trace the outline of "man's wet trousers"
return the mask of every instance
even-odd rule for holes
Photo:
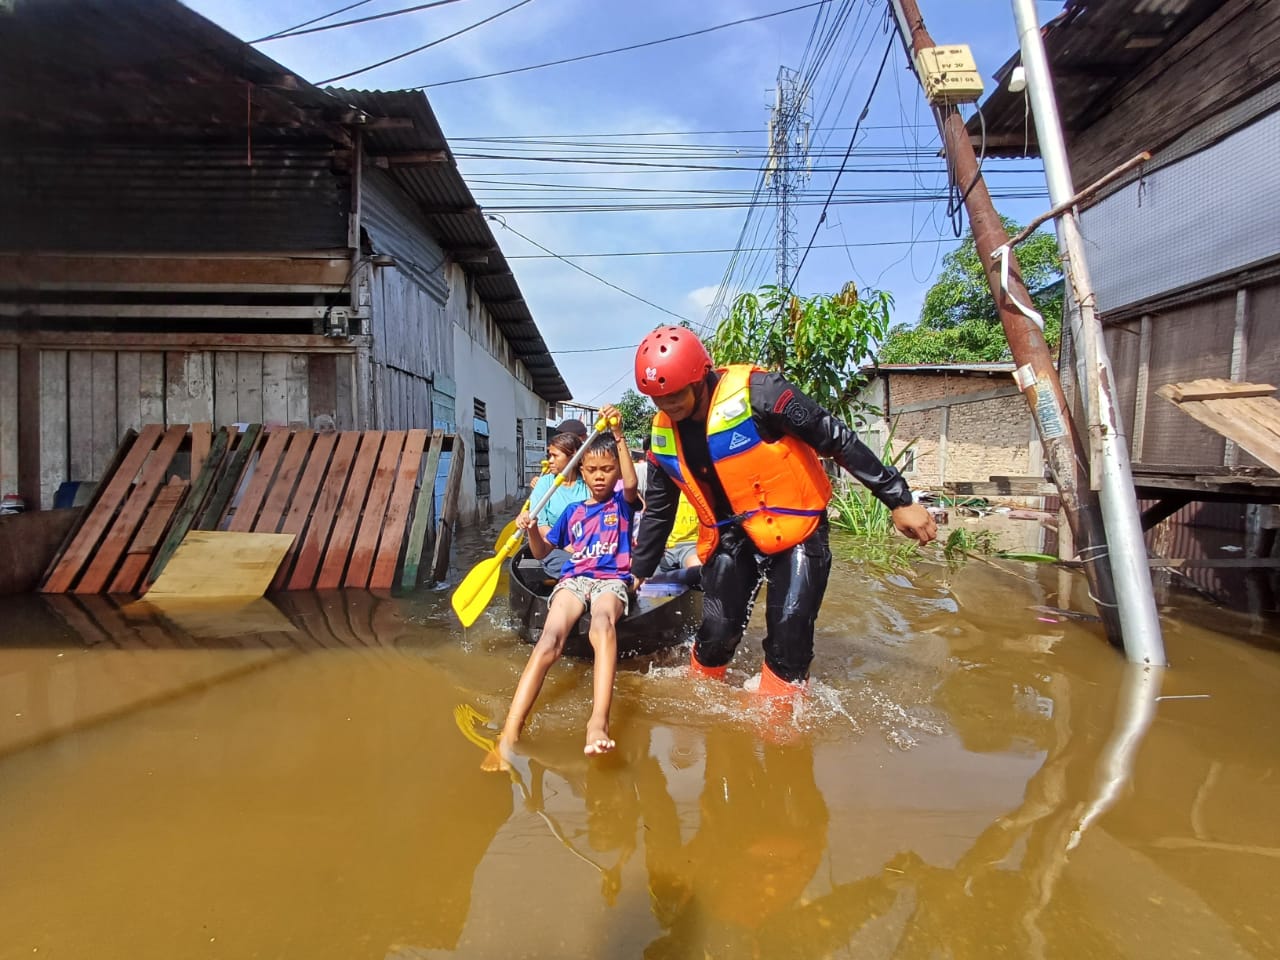
[[[776,554],[761,554],[742,529],[736,524],[722,528],[718,545],[702,568],[703,618],[695,638],[694,655],[701,665],[711,668],[727,665],[741,641],[757,591],[762,584],[767,584],[766,601],[767,634],[763,646],[766,662],[775,675],[795,683],[806,678],[813,655],[814,624],[827,585],[831,563],[826,517],[803,543]]]

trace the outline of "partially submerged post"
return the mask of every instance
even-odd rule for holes
[[[956,187],[961,191],[978,251],[1018,370],[1017,382],[1031,409],[1046,461],[1060,494],[1061,502],[1109,640],[1118,646],[1123,639],[1099,503],[1088,482],[1086,454],[1074,430],[1053,360],[1009,244],[1009,239],[988,192],[962,118],[957,110],[935,111]],[[910,54],[935,46],[924,25],[916,0],[891,0],[897,25]]]
[[[1164,665],[1166,661],[1128,455],[1115,400],[1115,380],[1095,309],[1095,296],[1085,257],[1084,245],[1074,210],[1068,205],[1057,218],[1057,235],[1070,295],[1065,298],[1072,331],[1081,345],[1080,360],[1083,404],[1093,443],[1093,467],[1098,485],[1111,569],[1118,595],[1118,610],[1126,656],[1133,662]],[[1052,204],[1067,205],[1074,192],[1053,89],[1033,0],[1012,0],[1032,108]]]

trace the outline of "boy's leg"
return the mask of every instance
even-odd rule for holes
[[[600,589],[593,594],[590,607],[591,617],[589,636],[594,655],[592,713],[588,722],[584,752],[590,755],[606,753],[614,749],[615,743],[609,734],[609,718],[616,672],[617,651],[616,622],[625,612],[624,600],[608,589]]]
[[[499,750],[510,750],[519,739],[520,733],[539,693],[549,669],[560,657],[567,634],[584,611],[586,605],[569,589],[559,589],[553,594],[543,630],[520,677],[502,732],[498,746]]]

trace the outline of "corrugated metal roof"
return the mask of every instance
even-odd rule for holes
[[[1062,13],[1043,26],[1041,30],[1054,81],[1054,89],[1063,126],[1068,138],[1097,119],[1108,97],[1218,9],[1223,0],[1068,0]],[[1009,92],[1007,81],[1014,67],[1022,62],[1017,52],[994,73],[995,89],[981,105],[982,119],[975,115],[967,125],[976,147],[983,141],[981,124],[985,122],[985,151],[988,156],[1022,157],[1039,155],[1034,122],[1027,118],[1025,94]]]
[[[375,92],[317,88],[175,0],[21,0],[0,19],[0,138],[67,138],[146,142],[182,137],[227,143],[228,138],[243,138],[247,150],[254,139],[314,140],[318,133],[339,144],[351,144],[350,129],[364,129],[367,153],[375,155],[449,149],[425,95],[415,91]],[[472,254],[457,259],[474,279],[476,292],[532,375],[535,392],[550,402],[572,397],[534,322],[519,287],[479,207],[449,153],[446,162],[388,168],[396,183],[416,202],[442,246],[454,253]],[[408,121],[402,128],[376,124],[377,117]]]

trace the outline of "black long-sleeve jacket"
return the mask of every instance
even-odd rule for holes
[[[819,455],[829,457],[864,484],[890,509],[909,504],[914,499],[906,482],[897,470],[883,463],[857,436],[853,430],[799,390],[779,373],[760,372],[750,375],[750,398],[754,422],[762,439],[770,443],[789,435],[812,447]],[[656,570],[675,520],[680,489],[650,455],[645,493],[645,510],[636,533],[636,545],[632,555],[632,574],[646,580]],[[711,462],[706,436],[706,422],[687,419],[675,424],[690,473],[708,495],[718,520],[728,520],[734,513]],[[711,373],[707,384],[713,388],[718,376]]]

